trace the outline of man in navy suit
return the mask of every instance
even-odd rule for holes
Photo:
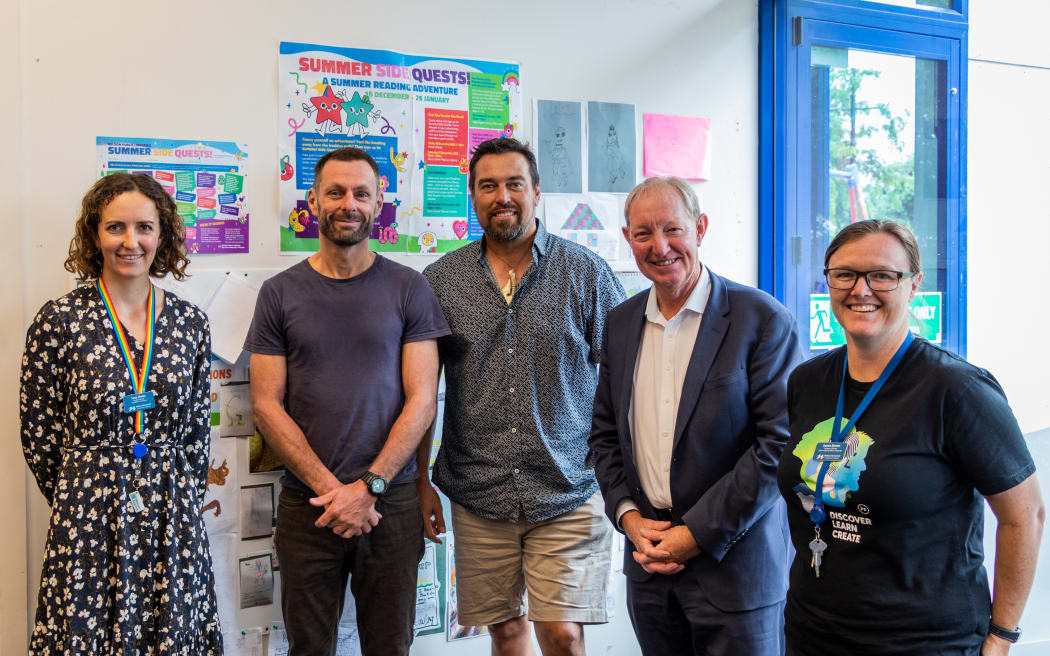
[[[702,265],[697,254],[709,223],[691,186],[674,178],[651,178],[638,185],[627,198],[625,235],[641,272],[653,282],[652,287],[613,309],[607,319],[589,442],[608,516],[630,539],[624,563],[630,617],[643,652],[648,655],[689,654],[769,655],[783,653],[783,610],[790,557],[785,510],[776,485],[776,467],[789,433],[786,406],[786,379],[801,357],[795,321],[786,308],[764,292],[721,278]]]

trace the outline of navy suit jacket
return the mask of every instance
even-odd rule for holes
[[[783,305],[765,293],[711,274],[711,291],[687,370],[676,419],[670,476],[674,516],[687,526],[702,551],[678,576],[694,577],[709,601],[725,612],[756,609],[785,599],[788,568],[792,554],[784,505],[776,484],[777,466],[789,434],[786,400],[787,377],[801,358],[795,320]],[[629,421],[635,367],[644,327],[648,292],[640,293],[613,309],[607,317],[589,442],[609,518],[616,524],[616,510],[622,501],[632,499],[644,517],[654,519],[653,507],[643,491],[635,464]],[[632,557],[633,547],[628,540],[623,571],[633,581],[644,581],[661,574],[648,574]]]

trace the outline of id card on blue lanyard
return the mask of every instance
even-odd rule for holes
[[[810,512],[811,518],[818,529],[826,517],[823,501],[823,487],[824,479],[831,463],[843,460],[848,446],[844,439],[848,436],[859,419],[880,391],[899,363],[915,338],[910,330],[893,357],[867,392],[851,416],[847,424],[842,426],[845,389],[845,382],[848,370],[848,354],[844,353],[842,377],[836,405],[836,412],[832,429],[831,441],[818,445],[814,459],[822,462],[817,476],[813,507]]]
[[[810,511],[810,517],[814,523],[815,537],[808,545],[811,552],[811,566],[819,579],[823,555],[828,545],[821,537],[821,525],[826,517],[823,500],[824,481],[832,463],[837,463],[852,456],[856,448],[856,440],[847,440],[858,420],[874,399],[902,359],[914,339],[910,330],[892,358],[860,402],[846,425],[842,426],[845,390],[845,382],[848,371],[848,353],[844,352],[842,377],[836,405],[836,411],[830,441],[816,445],[813,459],[821,463],[817,477],[813,505]]]

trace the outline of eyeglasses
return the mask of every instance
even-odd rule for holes
[[[844,290],[852,290],[860,276],[864,277],[869,288],[873,291],[891,291],[897,288],[901,279],[907,279],[917,275],[913,272],[905,272],[889,270],[856,271],[844,268],[829,268],[824,270],[828,286],[833,289]]]

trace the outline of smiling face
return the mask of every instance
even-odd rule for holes
[[[863,276],[859,276],[853,288],[849,290],[829,289],[832,311],[844,329],[848,344],[865,348],[896,347],[908,329],[908,305],[914,296],[923,276],[919,273],[912,278],[900,280],[897,288],[890,291],[872,291]],[[828,261],[828,268],[844,268],[856,271],[885,270],[907,272],[911,268],[906,250],[897,238],[885,232],[876,232],[845,243],[833,253]]]
[[[350,247],[367,239],[372,231],[374,219],[382,209],[383,195],[378,189],[375,173],[367,162],[360,160],[345,161],[332,159],[326,162],[315,185],[308,193],[308,202],[311,210],[318,218],[318,228],[322,238],[339,246]]]
[[[703,213],[696,219],[688,213],[677,191],[668,186],[660,185],[646,190],[633,199],[629,208],[628,226],[622,230],[631,248],[640,272],[652,281],[662,308],[664,299],[672,302],[683,301],[693,289],[702,271],[698,250],[707,229],[707,217]]]
[[[472,199],[479,222],[487,238],[503,242],[513,242],[530,234],[530,229],[534,224],[535,210],[540,198],[539,185],[533,185],[528,162],[524,156],[515,152],[486,155],[476,161],[474,172],[475,183],[472,192]]]
[[[133,279],[148,276],[160,241],[160,223],[157,209],[153,201],[137,190],[116,195],[101,211],[97,236],[97,243],[102,256],[102,273],[108,280],[116,277]]]

